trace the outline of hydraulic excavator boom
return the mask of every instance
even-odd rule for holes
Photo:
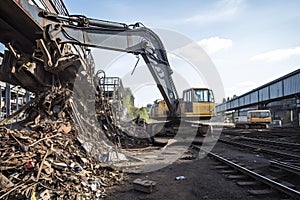
[[[90,19],[83,16],[62,16],[45,12],[40,13],[45,18],[56,22],[48,24],[44,31],[44,39],[39,40],[38,45],[45,56],[44,65],[48,67],[48,70],[53,72],[62,70],[65,60],[70,57],[67,46],[71,44],[75,44],[81,46],[92,47],[135,54],[136,55],[141,55],[148,67],[168,107],[170,117],[178,117],[178,95],[171,76],[172,72],[167,57],[166,51],[159,37],[151,30],[138,23],[131,25],[94,19]],[[52,45],[44,45],[47,43]],[[70,59],[77,59],[74,57]]]
[[[0,23],[0,42],[4,44],[7,49],[1,57],[3,57],[0,69],[0,81],[15,85],[18,85],[38,96],[56,88],[69,90],[73,90],[75,81],[78,76],[84,80],[87,77],[89,83],[93,83],[93,78],[95,77],[94,64],[89,48],[96,48],[127,53],[140,56],[143,58],[156,83],[158,88],[164,98],[162,113],[163,118],[167,120],[174,121],[178,125],[178,119],[186,118],[190,117],[202,119],[210,119],[213,114],[213,100],[212,95],[203,95],[210,93],[208,89],[194,88],[186,92],[186,95],[180,101],[172,77],[172,71],[167,57],[167,53],[160,38],[150,29],[139,23],[127,25],[127,24],[88,18],[82,15],[69,15],[67,11],[63,12],[59,12],[59,10],[66,10],[62,3],[62,9],[53,9],[56,7],[46,9],[33,5],[34,1],[20,0],[8,0],[6,1],[0,1]],[[196,100],[198,95],[208,97],[201,100]],[[200,123],[199,127],[209,127]]]

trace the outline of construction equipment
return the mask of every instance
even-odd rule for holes
[[[238,128],[268,128],[268,127],[272,120],[270,110],[249,110],[251,111],[247,111],[247,121],[237,121],[235,122],[235,126]]]
[[[154,132],[158,136],[166,137],[167,136],[172,137],[177,133],[179,129],[187,135],[195,135],[204,136],[211,135],[213,130],[211,124],[209,120],[215,115],[215,109],[214,96],[212,90],[205,88],[190,88],[183,91],[183,98],[179,99],[179,106],[178,113],[180,113],[180,117],[174,117],[170,116],[169,110],[165,100],[156,100],[152,106],[149,113],[150,118],[158,121],[151,123],[148,127],[149,132]]]
[[[43,39],[51,45],[51,49],[47,48],[40,49],[46,55],[59,55],[60,49],[64,49],[70,44],[75,44],[81,46],[93,47],[116,51],[124,52],[142,56],[156,83],[158,88],[164,99],[164,103],[167,108],[166,116],[167,120],[177,120],[181,118],[197,118],[198,120],[209,119],[214,115],[214,100],[212,91],[206,88],[192,88],[183,92],[183,101],[180,100],[171,76],[173,73],[168,61],[166,51],[159,37],[151,30],[138,23],[132,25],[128,25],[120,23],[103,21],[95,19],[89,19],[83,16],[61,16],[43,12],[43,17],[60,22],[47,25],[43,34],[47,36]],[[47,65],[49,61],[56,63],[63,59],[60,57],[56,58],[50,57],[46,57],[44,65]],[[209,129],[207,124],[199,124],[201,132],[206,134]],[[48,67],[55,71],[54,67]],[[59,62],[56,66],[60,66]],[[184,111],[182,116],[181,111]]]
[[[181,118],[188,120],[209,120],[215,115],[215,111],[214,96],[212,90],[205,88],[191,88],[183,91],[183,97],[180,101],[180,108]],[[150,111],[150,118],[158,120],[164,120],[168,119],[169,115],[169,111],[165,101],[161,100],[159,101],[155,101]]]
[[[182,131],[183,131],[188,135],[195,132],[200,136],[206,136],[211,134],[213,129],[209,120],[215,115],[215,109],[214,96],[212,90],[205,88],[191,88],[183,91],[183,98],[179,99],[179,106],[178,113],[180,113],[180,117],[175,118],[171,116],[165,100],[159,100],[155,101],[150,110],[149,116],[153,119],[158,120],[147,127],[150,132],[154,132],[161,136],[171,136],[177,133],[180,125]]]
[[[271,114],[270,110],[252,110],[247,112],[247,121],[251,123],[271,123],[272,119],[271,118]]]
[[[172,79],[172,70],[169,64],[166,51],[159,37],[151,30],[145,27],[140,23],[129,25],[122,23],[91,19],[81,15],[60,15],[51,13],[41,10],[38,15],[42,18],[43,28],[43,32],[28,33],[27,45],[23,45],[20,41],[15,42],[10,40],[8,36],[1,38],[2,41],[10,51],[5,51],[0,74],[0,80],[16,85],[18,85],[36,94],[42,93],[48,90],[54,86],[61,88],[67,88],[73,90],[75,80],[79,74],[80,79],[86,78],[88,82],[93,82],[94,72],[94,63],[90,52],[89,47],[99,48],[109,50],[129,53],[141,56],[144,60],[154,79],[164,99],[164,103],[167,108],[166,116],[168,120],[177,121],[183,117],[198,117],[208,119],[213,115],[213,96],[211,90],[193,88],[184,92],[184,97],[183,101],[180,100]],[[198,92],[205,94],[208,99],[201,102],[197,102],[191,98],[196,98]],[[201,130],[209,130],[210,125],[198,123]],[[205,107],[201,103],[208,103]],[[206,114],[202,113],[202,107]],[[35,45],[30,45],[34,41]],[[56,105],[51,105],[52,109]],[[184,115],[180,115],[183,110]]]

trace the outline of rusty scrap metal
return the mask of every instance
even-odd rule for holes
[[[34,195],[38,199],[44,199],[49,196],[53,199],[75,199],[79,197],[87,199],[94,199],[96,194],[104,198],[106,188],[123,181],[123,174],[108,167],[102,167],[96,159],[88,156],[82,149],[81,144],[77,139],[76,133],[72,132],[67,134],[62,130],[56,134],[48,132],[24,130],[20,131],[2,127],[0,133],[0,163],[1,167],[0,178],[0,183],[1,187],[0,194],[0,199],[15,199],[19,198],[28,199]],[[35,164],[33,167],[26,170],[25,164],[31,160],[36,160]],[[21,144],[28,146],[28,151],[24,152],[21,148]],[[75,170],[76,166],[81,166],[80,172]],[[16,141],[17,134],[19,142]],[[49,148],[47,142],[51,144]]]
[[[5,51],[0,70],[0,80],[14,85],[18,85],[34,94],[35,98],[27,104],[20,110],[0,123],[0,199],[91,199],[100,198],[106,196],[106,188],[123,181],[124,177],[123,173],[104,166],[97,159],[104,155],[113,155],[113,151],[119,147],[132,148],[143,147],[151,145],[151,138],[143,127],[136,127],[133,122],[123,122],[116,120],[117,115],[110,101],[103,95],[103,91],[96,91],[96,87],[93,82],[95,66],[90,51],[80,45],[58,43],[42,37],[49,34],[40,34],[45,26],[50,21],[38,17],[39,8],[29,5],[27,1],[20,3],[11,0],[0,8],[3,28],[1,28],[0,41],[8,46],[10,51]],[[95,91],[96,97],[89,106],[95,107],[97,122],[94,115],[87,112],[86,97],[86,91]],[[74,91],[75,79],[86,81],[77,90],[81,98],[74,97]],[[13,124],[7,125],[12,119],[23,113],[25,117],[23,121]],[[22,33],[15,30],[24,30]],[[15,23],[23,21],[27,23]]]
[[[92,199],[104,197],[108,188],[123,181],[124,177],[123,173],[104,166],[98,159],[106,155],[114,155],[112,151],[103,152],[103,147],[108,144],[103,139],[109,140],[117,146],[109,148],[123,147],[132,148],[150,146],[149,135],[143,127],[136,126],[134,122],[121,122],[116,120],[113,115],[110,103],[104,99],[96,103],[97,117],[101,126],[97,127],[87,119],[91,117],[86,117],[84,112],[79,112],[78,109],[87,110],[78,106],[82,100],[78,99],[72,99],[72,92],[66,88],[53,86],[52,89],[38,95],[38,101],[31,101],[24,111],[26,119],[18,123],[16,127],[24,126],[28,129],[11,129],[4,126],[0,126],[0,161],[1,185],[6,185],[6,187],[1,186],[0,195],[0,199],[30,199]],[[74,101],[76,101],[76,107]]]

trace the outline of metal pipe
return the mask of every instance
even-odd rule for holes
[[[26,100],[26,102],[27,104],[30,100],[30,92],[26,90],[25,96]]]
[[[11,110],[11,91],[10,84],[6,83],[5,94],[5,100],[6,104],[5,102],[6,110],[6,117],[10,116]]]

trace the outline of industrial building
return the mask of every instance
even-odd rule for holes
[[[247,111],[257,109],[269,109],[271,112],[273,121],[277,121],[284,126],[300,127],[300,69],[298,69],[277,79],[272,81],[235,98],[225,102],[216,106],[217,113],[224,116],[228,117],[234,121],[238,117],[246,116]]]

